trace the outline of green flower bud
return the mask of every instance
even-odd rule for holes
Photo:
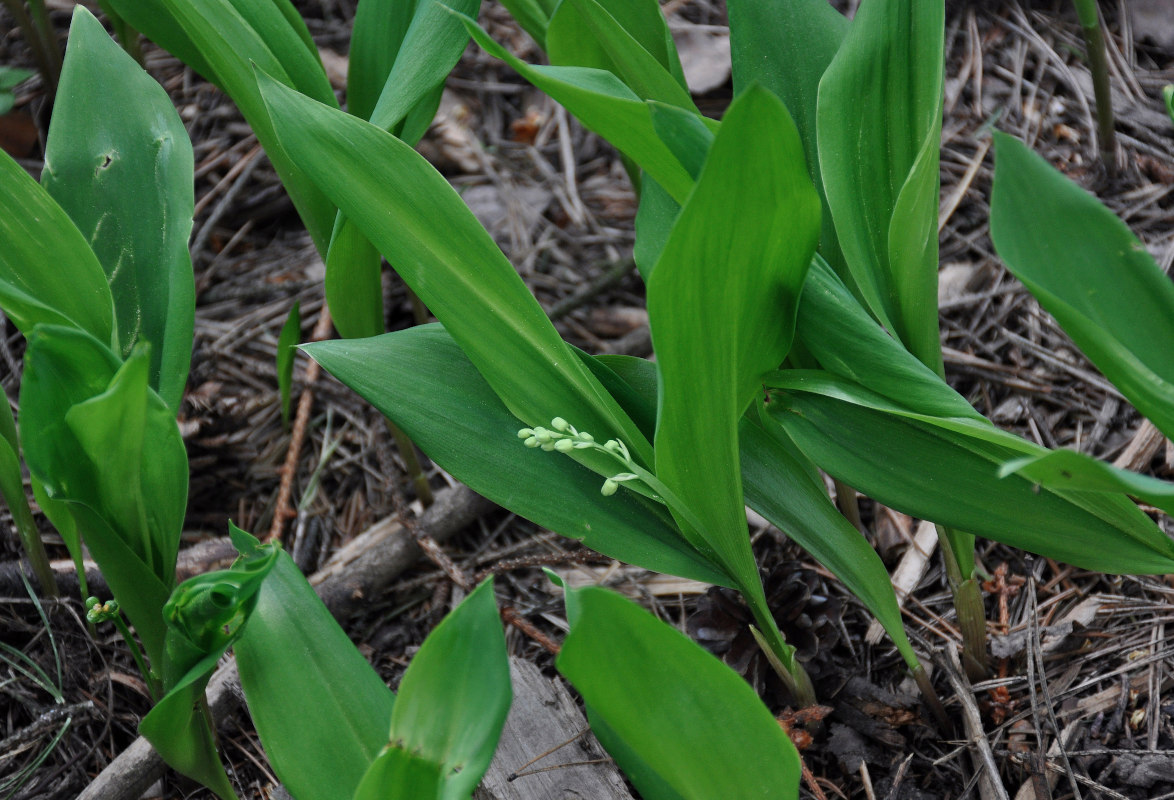
[[[604,496],[611,496],[615,494],[619,487],[619,483],[613,479],[609,478],[605,480],[600,492]]]
[[[570,427],[569,423],[564,418],[556,417],[552,421],[551,426],[555,431],[564,432],[568,431]]]
[[[533,448],[539,447],[540,443],[537,437],[531,436],[530,438],[526,439],[524,443],[526,447]]]
[[[517,435],[519,439],[527,439],[533,437],[534,433],[533,429],[529,428],[523,428],[518,431]]]
[[[540,442],[544,444],[551,442],[553,440],[553,436],[551,432],[544,428],[539,427],[534,429],[534,435],[538,440]]]
[[[569,439],[560,439],[554,443],[555,450],[565,453],[571,451],[575,446],[574,442]]]
[[[580,432],[577,438],[581,441],[585,443],[594,443],[594,437],[590,433],[586,432]]]

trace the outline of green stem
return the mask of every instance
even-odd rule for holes
[[[18,498],[6,498],[23,546],[37,580],[40,584],[43,595],[49,597],[58,597],[59,593],[54,572],[51,567],[43,542],[37,529],[26,497],[22,496]]]
[[[138,669],[146,681],[153,703],[158,703],[162,696],[162,690],[158,679],[147,667],[144,657],[140,648],[128,627],[122,618],[120,610],[114,614],[111,618],[127,645]]]
[[[25,34],[25,39],[31,50],[38,69],[44,80],[47,94],[51,97],[55,92],[57,81],[55,75],[59,75],[59,63],[56,73],[50,55],[23,3],[22,0],[1,0],[12,15],[16,26],[20,28]]]
[[[60,78],[62,59],[62,54],[50,21],[44,0],[29,0],[29,6],[36,35],[40,41],[46,55],[49,71],[46,77],[49,79],[54,95]]]
[[[794,648],[787,645],[772,618],[768,616],[766,629],[772,633],[768,636],[764,634],[754,625],[750,626],[751,633],[776,673],[787,687],[799,707],[807,707],[817,704],[814,688],[809,676],[801,664],[794,656]],[[761,621],[760,615],[756,613],[755,617]]]
[[[1116,148],[1114,118],[1111,101],[1111,91],[1105,43],[1097,12],[1096,0],[1074,0],[1086,46],[1088,62],[1093,81],[1096,110],[1100,156],[1108,175],[1113,178],[1116,174]]]
[[[968,676],[972,682],[984,680],[989,676],[987,650],[985,610],[978,581],[974,574],[973,563],[966,570],[949,531],[938,525],[939,540],[946,568],[948,583],[952,594],[962,639],[963,659]],[[969,561],[973,561],[972,554]]]
[[[424,507],[430,506],[434,500],[433,494],[416,452],[415,447],[409,436],[389,419],[385,418],[388,429],[396,443],[397,449],[403,459],[407,473],[414,486],[417,496]]]
[[[833,478],[836,497],[836,505],[847,520],[858,530],[864,533],[865,529],[860,512],[859,501],[856,490],[842,481]]]

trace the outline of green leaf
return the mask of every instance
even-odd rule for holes
[[[355,800],[378,800],[389,797],[415,797],[434,796],[440,800],[468,800],[491,762],[512,698],[506,643],[494,599],[492,577],[479,586],[429,634],[404,675],[392,714],[390,744],[371,767],[374,773],[363,780]],[[431,777],[433,770],[408,769],[402,772],[397,768],[405,763],[404,755],[429,762],[437,768],[436,790],[426,795],[408,790],[422,772]],[[396,769],[380,763],[388,759]]]
[[[735,95],[756,82],[774,93],[784,102],[796,125],[802,141],[808,171],[820,196],[822,209],[819,251],[839,274],[847,274],[823,184],[817,148],[816,104],[819,82],[841,45],[849,27],[849,21],[825,0],[729,0],[728,7],[731,36],[732,77]]]
[[[203,61],[208,64],[219,86],[233,99],[270,158],[320,253],[325,257],[335,217],[335,209],[304,175],[297,164],[280,149],[253,75],[253,64],[315,99],[336,106],[335,97],[316,53],[307,45],[308,35],[290,22],[298,16],[286,0],[207,0],[197,3],[192,0],[144,0],[143,5],[155,6],[155,13],[168,19],[169,30],[173,22]],[[148,29],[156,24],[151,20],[140,21],[139,1],[115,0],[116,10],[130,23],[154,38]],[[191,50],[172,51],[189,63]]]
[[[327,610],[289,556],[283,552],[257,595],[257,604],[234,650],[248,707],[275,773],[291,794],[301,800],[335,800],[352,797],[369,766],[387,742],[394,697]]]
[[[968,418],[986,422],[966,400],[882,329],[869,315],[821,257],[816,257],[809,270],[799,306],[796,333],[797,338],[823,368],[836,375],[850,380],[895,402],[931,416]]]
[[[886,568],[869,544],[832,504],[819,472],[772,421],[763,421],[753,408],[739,423],[740,463],[746,504],[790,537],[837,577],[878,618],[911,668],[919,663],[908,640]],[[654,413],[658,393],[655,363],[628,356],[599,356],[593,359],[606,365],[632,389],[632,403],[624,408],[637,420]],[[810,276],[803,295],[804,303],[812,292]],[[904,355],[924,370],[919,362],[895,344]]]
[[[188,473],[186,451],[171,409],[147,386],[148,354],[141,344],[124,364],[98,341],[75,329],[42,325],[30,334],[21,393],[23,444],[28,467],[54,500],[67,503],[81,534],[115,594],[138,631],[154,664],[162,654],[164,625],[159,613],[170,592],[186,506]]]
[[[422,800],[440,800],[446,784],[442,766],[431,760],[396,747],[383,752],[371,765],[354,795],[354,800],[384,800],[389,797],[418,798]]]
[[[709,800],[720,797],[797,798],[800,767],[795,748],[751,688],[734,672],[676,630],[660,622],[634,604],[607,590],[593,587],[572,592],[579,609],[555,665],[584,698],[595,730],[607,729],[613,756],[648,800]],[[747,768],[730,769],[733,763]]]
[[[547,28],[546,44],[551,63],[560,66],[589,67],[607,70],[621,79],[636,95],[645,100],[656,100],[698,113],[686,85],[675,48],[666,47],[672,40],[657,3],[651,0],[609,2],[606,7],[595,0],[562,0]]]
[[[540,48],[545,50],[546,46],[545,41],[546,32],[551,16],[558,4],[558,0],[502,0],[502,4],[509,12],[523,29],[533,38]]]
[[[603,137],[647,172],[678,202],[684,202],[692,187],[692,182],[681,165],[655,133],[648,109],[639,97],[611,73],[598,69],[579,67],[530,65],[515,57],[493,41],[473,20],[462,17],[471,36],[485,51],[509,64],[526,80],[564,106],[581,121],[583,125]]]
[[[1025,456],[1041,456],[1045,450],[981,421],[921,414],[825,373],[792,370],[767,379],[767,386],[784,390],[772,393],[769,414],[819,467],[884,504],[911,515],[982,536],[1084,568],[1116,573],[1153,574],[1170,572],[1174,563],[1174,544],[1124,495],[1050,489],[1017,475],[998,478],[1000,467]]]
[[[36,324],[66,325],[85,331],[105,343],[111,343],[114,311],[113,300],[101,265],[81,233],[60,206],[6,153],[0,152],[0,307],[26,336]]]
[[[355,11],[348,61],[346,101],[348,112],[362,119],[369,119],[384,88],[411,20],[420,5],[416,0],[361,0]]]
[[[582,541],[586,546],[617,559],[665,573],[728,586],[730,579],[687,544],[661,507],[630,491],[605,498],[600,495],[601,476],[568,458],[525,448],[516,436],[520,423],[504,406],[449,335],[439,325],[425,325],[372,339],[322,342],[302,347],[319,363],[401,427],[432,460],[480,494],[543,527]]]
[[[618,436],[646,463],[651,461],[651,449],[641,433],[562,340],[508,260],[446,180],[411,147],[373,125],[318,104],[263,76],[259,77],[286,150],[304,166],[321,188],[379,249],[404,280],[444,325],[513,414],[528,425],[547,425],[554,416],[562,416],[603,439]]]
[[[1134,406],[1168,436],[1174,436],[1174,354],[1168,344],[1174,340],[1174,287],[1142,244],[1114,214],[1011,136],[995,133],[996,168],[991,207],[991,231],[998,255],[1072,338],[1077,345]]]
[[[0,66],[0,115],[7,114],[13,107],[15,103],[15,97],[14,88],[21,83],[35,75],[36,71],[5,66]]]
[[[481,0],[448,0],[444,4],[431,0],[418,0],[398,50],[394,62],[386,76],[378,101],[369,117],[372,124],[398,134],[409,144],[415,145],[418,137],[403,137],[403,123],[412,111],[430,103],[433,114],[440,98],[434,96],[462,54],[469,39],[468,33],[458,15],[476,17]]]
[[[279,334],[277,347],[276,368],[282,411],[283,424],[288,425],[290,420],[292,400],[291,393],[296,350],[301,334],[300,302],[295,302]]]
[[[906,633],[888,570],[869,543],[832,503],[822,480],[810,473],[804,458],[779,427],[748,415],[739,427],[742,475],[747,504],[788,536],[839,579],[868,609],[882,625],[910,668],[917,668],[919,662]]]
[[[162,0],[104,0],[108,5],[127,23],[210,81],[219,86],[223,86],[214,69],[209,64],[180,24],[170,13]]]
[[[838,51],[820,81],[817,100],[817,149],[826,195],[850,275],[872,314],[923,362],[938,372],[941,363],[936,304],[938,177],[937,165],[942,111],[944,10],[941,0],[866,0],[860,7]]]
[[[275,545],[258,546],[236,560],[230,569],[215,571],[191,578],[176,588],[162,612],[167,625],[165,652],[162,669],[166,694],[140,723],[140,731],[171,767],[210,788],[223,798],[237,798],[216,753],[215,740],[207,715],[203,713],[204,691],[219,660],[238,636],[255,605],[262,582],[275,565],[279,550]],[[245,536],[257,542],[230,524],[235,538]]]
[[[698,532],[744,591],[761,591],[747,533],[739,469],[737,423],[759,388],[760,376],[780,365],[790,346],[799,292],[818,237],[819,200],[802,166],[801,147],[796,130],[779,100],[760,88],[751,88],[732,103],[716,136],[696,188],[682,210],[648,283],[648,306],[661,390],[656,442],[656,475],[677,495],[686,499],[703,527]]]
[[[1000,468],[1000,477],[1015,473],[1050,489],[1121,493],[1127,494],[1164,511],[1168,514],[1174,514],[1174,484],[1151,477],[1120,469],[1078,452],[1067,450],[1057,450],[1035,457],[1028,457],[1007,462]]]
[[[195,287],[187,241],[191,233],[193,208],[193,154],[185,128],[165,91],[109,37],[100,23],[80,5],[75,11],[47,145],[42,184],[71,218],[95,252],[106,273],[114,299],[119,349],[124,358],[139,341],[151,342],[150,384],[177,413],[190,364],[194,321]]]

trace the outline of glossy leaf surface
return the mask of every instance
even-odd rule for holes
[[[193,154],[186,130],[163,88],[111,39],[99,22],[80,5],[75,12],[47,145],[42,184],[67,213],[94,250],[108,278],[114,300],[119,351],[125,357],[139,341],[151,342],[150,384],[173,410],[178,410],[191,359],[195,295],[193,273],[187,245],[193,223]]]
[[[248,551],[228,569],[210,572],[191,578],[176,588],[162,612],[167,625],[162,672],[166,694],[140,723],[140,731],[171,767],[212,789],[223,798],[236,798],[217,755],[214,736],[200,707],[207,684],[220,659],[240,633],[256,602],[256,596],[262,582],[274,566],[279,550],[273,545],[259,547],[256,539],[238,530],[230,524],[234,541]]]
[[[302,347],[320,364],[395,422],[438,464],[482,495],[532,521],[612,557],[664,573],[691,577],[707,582],[728,585],[731,579],[693,550],[681,536],[662,508],[629,491],[605,498],[599,493],[603,477],[562,455],[525,448],[516,435],[520,422],[508,411],[446,331],[437,325],[427,325],[366,340],[319,342]]]
[[[1169,437],[1174,436],[1174,322],[1174,286],[1140,242],[1113,213],[1014,138],[996,132],[996,172],[991,205],[991,235],[1001,259],[1060,324],[1078,346],[1135,407]]]
[[[641,99],[661,101],[682,108],[697,111],[685,83],[679,59],[657,4],[648,0],[624,0],[605,4],[594,0],[562,0],[547,29],[547,49],[552,64],[604,69],[617,76]]]
[[[595,728],[599,719],[623,746],[611,752],[645,798],[651,799],[711,800],[718,797],[794,798],[798,795],[799,763],[794,747],[752,689],[734,672],[683,635],[617,594],[595,587],[574,591],[576,611],[570,615],[571,629],[555,664],[584,698]]]
[[[260,77],[285,149],[304,166],[321,188],[368,237],[443,324],[512,413],[529,426],[547,424],[558,415],[603,439],[620,436],[640,459],[651,462],[650,447],[636,427],[567,347],[515,270],[452,187],[411,147],[375,126],[311,101],[264,76]]]
[[[65,504],[109,585],[139,633],[153,663],[158,663],[163,649],[164,626],[160,612],[170,592],[186,506],[188,478],[186,451],[172,412],[147,385],[148,356],[142,344],[123,365],[114,353],[92,338],[76,329],[42,326],[30,334],[21,389],[23,445],[28,467],[54,500]]]
[[[1000,471],[1001,476],[1015,473],[1044,486],[1055,489],[1124,493],[1163,510],[1168,514],[1174,514],[1174,483],[1120,469],[1081,453],[1069,450],[1057,450],[1034,458],[1026,458],[1009,462],[1003,465]]]
[[[675,494],[686,499],[703,528],[697,531],[744,590],[759,584],[745,523],[739,467],[737,423],[759,388],[760,375],[779,366],[790,346],[798,295],[818,237],[819,201],[802,165],[799,137],[780,101],[764,90],[752,88],[736,99],[725,116],[694,191],[683,208],[648,283],[648,306],[661,390],[656,437],[656,474]]]
[[[491,578],[480,585],[429,634],[401,681],[392,715],[390,743],[361,785],[355,800],[380,800],[387,797],[435,797],[439,800],[468,800],[491,762],[512,698],[506,643],[493,594],[493,583]],[[424,795],[413,787],[435,775],[434,790]],[[432,770],[414,763],[417,759],[432,765]]]
[[[925,364],[936,370],[940,364],[936,297],[937,265],[938,156],[942,108],[944,12],[942,0],[864,0],[819,85],[817,101],[817,147],[823,183],[849,273],[872,313]]]
[[[473,20],[465,18],[465,24],[474,40],[487,52],[509,64],[526,80],[564,106],[588,128],[599,134],[651,175],[678,202],[683,202],[693,186],[688,174],[655,133],[648,110],[640,98],[619,79],[610,73],[599,69],[581,67],[529,65],[516,57],[492,40]]]
[[[923,415],[827,373],[793,371],[768,380],[766,385],[783,389],[769,406],[770,415],[814,462],[834,476],[897,510],[1075,565],[1100,571],[1145,574],[1169,572],[1174,565],[1174,544],[1128,499],[1120,495],[1046,489],[1020,476],[997,477],[1002,464],[1047,451],[978,420]]]
[[[282,552],[258,594],[257,603],[240,639],[235,643],[234,650],[249,710],[276,775],[297,800],[335,800],[352,797],[369,766],[387,742],[394,696],[344,633],[287,553]]]
[[[774,93],[784,102],[799,132],[809,173],[821,199],[822,209],[819,251],[840,274],[846,271],[823,185],[817,149],[816,122],[816,104],[819,82],[840,47],[850,22],[825,0],[728,0],[731,35],[732,75],[735,95],[755,82]]]
[[[101,265],[83,236],[62,208],[6,153],[0,152],[0,307],[26,336],[36,324],[65,325],[85,331],[106,345],[112,342],[113,318],[113,299]]]

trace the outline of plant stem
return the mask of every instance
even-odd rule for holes
[[[16,26],[20,28],[24,33],[26,41],[31,50],[38,69],[44,81],[47,95],[51,98],[55,93],[60,70],[60,57],[56,63],[56,68],[45,43],[41,39],[38,30],[21,0],[1,0],[12,15]]]
[[[773,619],[768,617],[764,626],[769,634],[763,634],[756,625],[751,625],[749,629],[774,670],[791,693],[798,707],[808,707],[817,704],[814,688],[809,676],[801,664],[793,655],[793,649],[786,645]],[[755,613],[756,619],[761,626],[764,621],[759,613]],[[792,653],[785,653],[788,648]]]
[[[388,429],[396,443],[397,448],[404,462],[408,476],[412,482],[421,504],[426,508],[432,504],[434,499],[427,477],[424,473],[413,443],[409,436],[385,416],[385,421]]]
[[[19,498],[9,498],[9,507],[27,557],[41,587],[42,595],[49,597],[59,596],[55,575],[50,565],[46,550],[37,529],[26,496]],[[84,582],[84,573],[81,580]]]
[[[833,478],[835,490],[835,501],[836,505],[847,520],[858,530],[864,533],[865,528],[861,518],[858,496],[856,490],[847,484],[837,479]]]
[[[158,678],[153,675],[147,667],[141,650],[121,615],[121,610],[110,617],[126,643],[139,670],[147,684],[153,703],[157,703],[162,697],[162,693]]]
[[[1096,0],[1074,0],[1086,46],[1088,62],[1093,81],[1097,119],[1097,136],[1101,160],[1109,176],[1116,177],[1116,148],[1114,118],[1111,102],[1111,92],[1104,36],[1099,21]]]
[[[988,678],[985,610],[978,581],[972,565],[965,572],[952,538],[944,528],[937,526],[939,540],[956,611],[963,645],[963,659],[969,679],[974,683]]]

